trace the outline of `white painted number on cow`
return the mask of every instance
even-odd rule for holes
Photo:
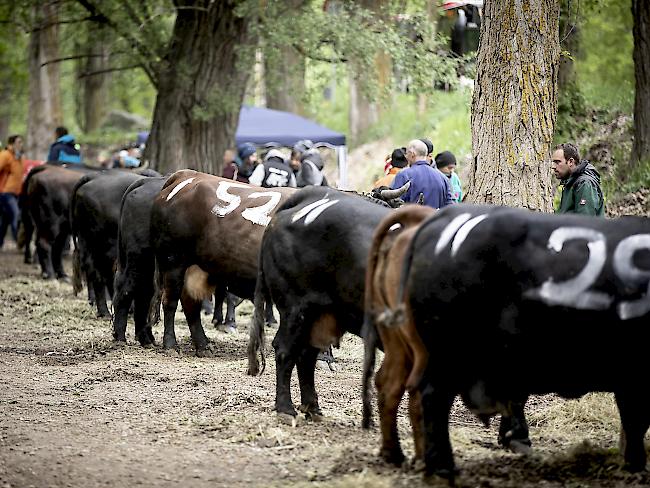
[[[177,184],[169,194],[166,199],[166,201],[170,201],[180,190],[192,182],[195,178],[196,177],[192,177],[188,179],[181,182]]]
[[[318,216],[328,208],[338,203],[339,199],[330,201],[327,196],[324,198],[316,201],[304,207],[292,216],[293,224],[305,216],[304,225],[308,225],[314,221]]]
[[[270,197],[267,203],[257,207],[249,207],[242,212],[242,217],[258,225],[267,226],[271,219],[270,214],[280,201],[281,194],[277,192],[255,192],[248,195],[248,198],[255,198]]]
[[[622,280],[636,287],[646,285],[646,292],[642,297],[636,300],[622,301],[618,304],[617,309],[618,315],[622,320],[626,320],[642,316],[646,314],[650,311],[650,270],[644,269],[640,269],[634,265],[634,256],[637,251],[644,249],[650,249],[650,234],[641,234],[627,237],[621,241],[614,252],[613,261],[613,267],[616,274]]]
[[[560,254],[564,246],[565,242],[573,240],[586,240],[589,253],[587,263],[576,277],[557,283],[552,277],[548,279],[538,288],[528,291],[525,295],[532,298],[536,298],[550,305],[561,305],[580,309],[603,310],[609,308],[614,299],[606,293],[588,290],[593,285],[600,274],[606,262],[606,242],[604,234],[593,229],[576,227],[561,227],[552,232],[548,242],[548,249]]]
[[[234,211],[241,203],[241,198],[240,196],[228,193],[228,189],[233,188],[239,188],[243,189],[250,188],[246,185],[230,182],[220,182],[217,188],[216,193],[217,198],[222,201],[217,203],[213,208],[212,212],[219,217],[224,217]],[[223,206],[222,202],[227,203]]]
[[[434,254],[438,256],[448,245],[451,241],[451,256],[454,257],[467,238],[470,232],[480,223],[488,217],[488,214],[479,215],[472,218],[470,213],[462,213],[454,218],[451,222],[448,223],[441,233],[435,247]]]
[[[247,207],[243,210],[241,214],[243,218],[257,225],[267,226],[271,219],[270,215],[278,204],[281,198],[281,193],[269,191],[270,192],[252,192],[244,198],[251,199],[256,199],[265,197],[269,197],[268,201],[260,205]],[[248,185],[239,184],[234,182],[220,182],[216,191],[216,196],[220,200],[212,209],[212,213],[219,217],[224,217],[236,210],[242,204],[242,197],[228,192],[229,188],[249,189]]]

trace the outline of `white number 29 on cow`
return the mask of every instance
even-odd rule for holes
[[[260,205],[252,206],[248,206],[243,210],[241,214],[243,218],[257,225],[267,226],[271,219],[270,213],[275,209],[281,198],[281,193],[270,191],[268,192],[254,192],[249,194],[244,197],[246,199],[257,199],[269,196],[269,200]],[[220,201],[212,209],[212,213],[219,217],[224,217],[237,209],[242,204],[242,197],[228,192],[229,188],[239,188],[246,189],[251,187],[233,182],[220,182],[216,191],[216,196]]]

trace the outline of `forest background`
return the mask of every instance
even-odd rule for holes
[[[283,52],[260,59],[259,51],[246,86],[245,103],[292,110],[346,135],[351,149],[368,144],[363,161],[352,159],[366,177],[357,184],[364,187],[380,173],[385,154],[371,154],[381,148],[402,145],[414,137],[430,137],[438,151],[449,150],[458,156],[462,175],[463,165],[471,158],[472,142],[470,122],[471,90],[459,85],[452,66],[438,60],[431,61],[431,90],[409,90],[403,85],[359,87],[359,70],[354,70],[354,62],[339,53],[326,59],[309,53],[305,57],[303,82],[290,101],[274,99],[274,85],[287,83],[284,73],[291,69]],[[560,23],[562,62],[569,64],[574,72],[569,83],[560,79],[555,142],[575,141],[588,159],[592,159],[601,171],[608,200],[615,201],[624,195],[641,191],[642,205],[648,205],[646,188],[650,188],[650,167],[638,164],[631,172],[627,166],[632,145],[632,117],[634,106],[633,18],[629,2],[614,0],[562,0]],[[60,92],[61,120],[85,147],[110,150],[134,140],[137,130],[149,130],[155,107],[157,90],[146,71],[112,29],[99,30],[93,22],[81,21],[83,9],[77,6],[71,10],[64,2],[36,2],[58,8],[55,57],[44,62],[58,65]],[[14,133],[27,134],[30,116],[30,38],[35,28],[34,2],[24,1],[2,5],[0,12],[0,139]],[[437,53],[448,48],[450,32],[436,31],[439,17],[445,15],[436,2],[406,1],[401,3],[402,18],[425,18],[435,29],[427,32]],[[161,10],[158,28],[171,29],[173,15]],[[375,59],[376,73],[369,72],[366,63],[364,78],[381,79],[382,62]],[[472,56],[462,60],[467,76],[472,77]],[[102,85],[93,99],[88,96],[89,82]],[[367,101],[359,117],[359,99]],[[27,154],[32,159],[42,159],[45,154]],[[412,80],[412,74],[407,72],[404,77]],[[425,67],[420,76],[428,77]]]

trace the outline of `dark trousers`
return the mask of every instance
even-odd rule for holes
[[[12,235],[17,242],[19,210],[17,194],[11,193],[0,193],[0,247],[2,247],[7,230],[7,227],[11,226]]]

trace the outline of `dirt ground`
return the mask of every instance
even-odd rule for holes
[[[397,469],[378,460],[379,430],[362,431],[360,389],[362,343],[355,337],[346,337],[336,354],[339,371],[317,371],[317,386],[325,419],[318,423],[300,420],[293,426],[281,422],[273,411],[275,377],[273,356],[267,351],[267,371],[260,377],[246,377],[247,328],[252,307],[246,301],[238,310],[238,332],[225,336],[203,321],[217,351],[214,359],[193,356],[184,319],[179,312],[176,326],[182,349],[180,356],[167,356],[159,348],[144,350],[134,342],[131,322],[127,347],[112,343],[109,320],[98,320],[82,296],[73,297],[70,284],[41,281],[36,266],[24,265],[15,248],[0,250],[0,487],[182,486],[187,487],[251,486],[290,487],[422,487],[422,476],[408,467]],[[528,410],[534,454],[524,458],[501,450],[496,444],[497,422],[487,429],[457,404],[452,415],[452,442],[461,474],[457,485],[471,487],[569,486],[576,487],[650,486],[648,473],[632,475],[622,471],[617,445],[619,423],[611,395],[590,395],[579,401],[563,401],[550,396],[532,398]],[[414,453],[405,410],[401,410],[400,429],[406,454]],[[160,324],[154,331],[159,340],[162,334]],[[294,387],[294,402],[300,397]]]

